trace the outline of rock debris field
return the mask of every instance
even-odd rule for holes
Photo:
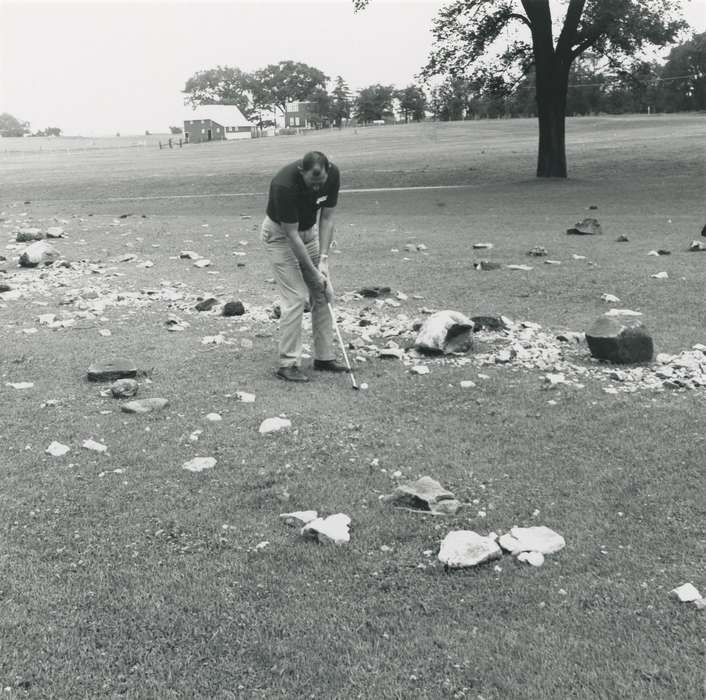
[[[470,392],[489,377],[483,370],[520,371],[536,376],[536,391],[547,391],[548,404],[556,404],[560,390],[576,392],[597,384],[605,394],[616,395],[640,392],[703,391],[706,386],[706,343],[706,336],[677,354],[654,353],[652,338],[640,312],[620,307],[620,299],[607,289],[599,296],[606,306],[605,313],[586,329],[549,329],[527,319],[473,315],[473,311],[426,307],[422,296],[381,285],[346,291],[337,299],[336,314],[357,372],[374,363],[388,363],[421,382],[441,367],[457,370],[457,386]],[[110,337],[114,328],[144,309],[156,310],[163,320],[155,334],[186,331],[195,317],[211,319],[213,332],[194,342],[204,346],[236,346],[245,351],[253,347],[252,337],[275,336],[280,305],[275,297],[267,303],[205,295],[182,281],[160,279],[156,272],[153,285],[136,290],[121,287],[130,280],[128,268],[152,269],[155,263],[142,252],[130,252],[103,260],[82,259],[75,251],[87,242],[80,235],[90,229],[86,218],[36,220],[21,211],[14,217],[3,211],[0,223],[7,240],[0,258],[0,309],[20,309],[22,320],[4,321],[3,334],[71,333],[73,329],[93,329],[102,337]],[[541,566],[545,558],[565,547],[564,537],[545,526],[513,527],[503,536],[458,530],[446,534],[437,557],[449,568],[462,568],[501,558],[503,550],[532,566]],[[101,383],[101,395],[119,402],[122,412],[136,415],[166,411],[170,396],[139,397],[145,383],[155,387],[139,364],[139,358],[124,358],[116,351],[115,357],[99,358],[85,371],[87,381]],[[383,500],[397,507],[434,515],[452,515],[463,506],[433,478],[428,477],[403,485]],[[351,518],[342,512],[321,518],[315,510],[280,514],[282,522],[298,528],[302,536],[339,546],[350,541]],[[18,368],[3,379],[5,400],[12,400],[11,392],[33,391],[33,380]],[[180,264],[216,269],[217,263],[190,249],[177,248],[166,253]],[[273,416],[252,427],[268,440],[293,427],[287,416]],[[142,240],[131,229],[127,214],[107,224],[129,249]],[[591,217],[566,230],[568,235],[604,235],[597,219]],[[675,597],[703,608],[703,599],[691,583],[672,591]],[[195,457],[181,466],[194,473],[218,467],[214,457]],[[45,452],[59,460],[77,447],[51,441]],[[562,264],[537,245],[527,255],[546,264]],[[246,266],[248,241],[239,241],[233,253],[239,267]],[[109,446],[86,439],[79,448],[109,454]],[[500,265],[489,260],[475,263],[476,275],[499,269]],[[404,253],[415,254],[428,250],[424,244],[407,244]],[[691,252],[705,252],[706,246],[696,239],[684,249]],[[235,398],[250,404],[257,399],[253,393],[239,391]],[[531,272],[532,265],[518,264],[505,266],[520,272]],[[491,251],[491,243],[476,243],[475,250]],[[212,412],[206,419],[217,423],[222,417]],[[667,255],[671,252],[659,249],[646,255]],[[666,272],[652,275],[656,280],[668,278]],[[222,319],[237,317],[238,327]],[[198,442],[200,431],[195,431],[190,441]],[[368,391],[375,391],[375,385],[361,384]]]

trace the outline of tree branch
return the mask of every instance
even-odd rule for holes
[[[571,56],[571,48],[574,43],[576,38],[578,25],[584,10],[586,0],[570,0],[563,26],[558,39],[556,50],[557,54],[561,56]]]
[[[511,13],[508,17],[508,19],[516,19],[522,22],[532,30],[532,24],[530,20],[524,15],[517,13]]]

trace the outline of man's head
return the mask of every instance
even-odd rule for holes
[[[330,164],[326,155],[318,151],[312,151],[305,154],[302,160],[302,164],[299,169],[305,184],[307,188],[315,192],[319,191],[323,187],[327,180]]]

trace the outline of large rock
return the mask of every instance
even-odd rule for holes
[[[470,350],[472,345],[473,322],[466,316],[458,312],[450,310],[443,310],[435,313],[425,320],[420,329],[415,341],[415,347],[421,352],[438,354],[461,353]]]
[[[23,228],[18,231],[16,235],[16,242],[27,242],[38,241],[44,239],[45,237],[44,233],[38,228]]]
[[[139,389],[139,384],[135,379],[131,379],[117,379],[111,386],[110,388],[113,398],[130,398],[136,395]]]
[[[654,351],[654,346],[652,338],[648,331],[639,319],[623,315],[616,316],[604,316],[598,319],[586,332],[586,338],[592,357],[618,363],[639,363],[651,361]]]
[[[574,235],[597,235],[602,234],[602,229],[600,224],[597,219],[589,217],[575,224],[575,227],[567,229],[567,234]]]
[[[166,407],[169,403],[167,399],[155,397],[151,397],[152,398],[139,399],[125,403],[121,405],[121,410],[126,413],[135,414],[143,414],[160,410]]]
[[[31,244],[22,252],[19,258],[19,264],[23,267],[35,267],[41,265],[48,265],[54,262],[60,258],[60,254],[58,250],[46,241],[42,240]]]
[[[393,493],[383,497],[383,501],[399,507],[405,507],[417,510],[448,514],[454,514],[460,506],[453,493],[447,490],[437,481],[428,476],[424,476],[414,482],[403,483],[397,486]]]
[[[224,306],[222,310],[222,316],[228,317],[239,316],[245,314],[245,310],[244,306],[241,301],[228,301]]]
[[[290,430],[292,424],[289,419],[278,417],[274,417],[263,420],[259,428],[259,434],[265,434]]]
[[[305,524],[300,533],[304,536],[317,538],[319,542],[326,544],[342,545],[348,543],[350,539],[349,527],[352,519],[347,515],[342,513],[338,513],[324,518],[317,518]]]
[[[500,558],[502,553],[500,548],[493,538],[482,536],[473,531],[465,530],[456,530],[448,533],[441,544],[438,559],[449,568],[462,568],[475,566],[484,562]]]
[[[103,362],[98,362],[93,364],[88,368],[87,377],[89,381],[102,382],[113,381],[124,378],[133,378],[137,376],[138,368],[131,361],[124,359],[116,359]]]
[[[546,555],[557,552],[564,548],[565,544],[564,537],[544,525],[524,528],[514,526],[509,533],[498,538],[500,546],[514,555],[524,552],[536,552]]]

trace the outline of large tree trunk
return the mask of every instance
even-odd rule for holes
[[[565,129],[567,78],[555,74],[549,77],[539,75],[539,70],[537,76],[537,100],[539,123],[539,142],[537,166],[537,177],[567,177],[567,168],[565,144]]]

